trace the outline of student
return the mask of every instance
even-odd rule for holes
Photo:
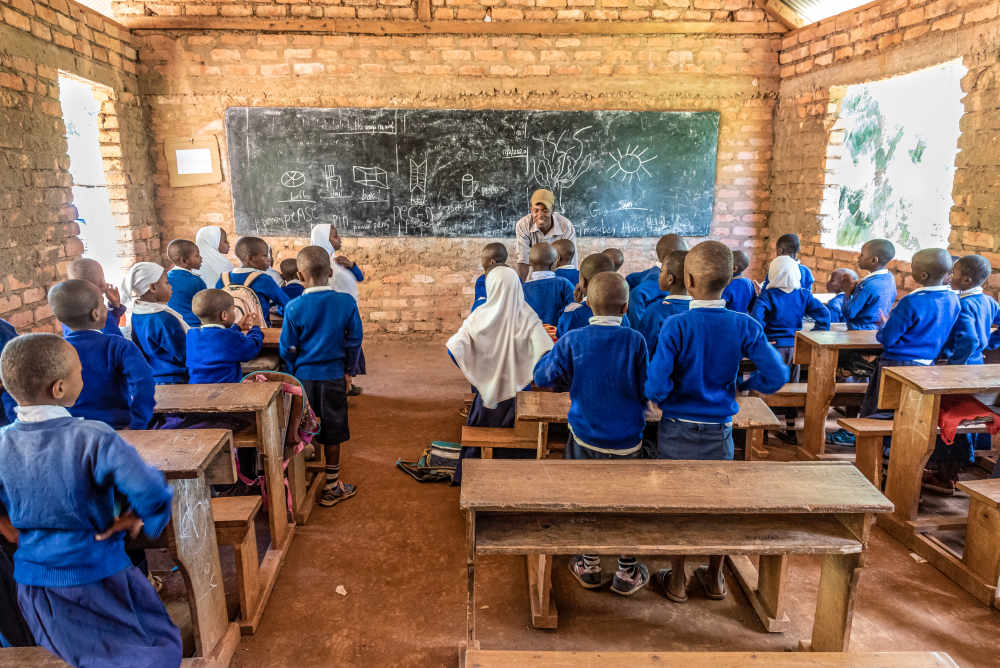
[[[787,256],[794,260],[798,266],[800,274],[800,280],[801,288],[811,292],[812,287],[814,283],[814,278],[810,269],[799,262],[798,257],[800,249],[800,242],[799,238],[796,234],[788,233],[780,236],[776,243],[776,252],[777,256]],[[762,285],[762,289],[766,289],[769,284],[767,277]]]
[[[72,666],[164,668],[180,666],[182,651],[181,637],[149,581],[129,561],[124,548],[126,532],[134,538],[141,532],[155,540],[169,523],[172,492],[160,472],[144,463],[140,455],[105,423],[73,418],[65,408],[74,404],[83,387],[80,361],[72,345],[52,334],[28,334],[11,341],[0,356],[3,385],[18,399],[18,421],[0,431],[0,507],[20,536],[14,560],[20,608],[37,642]],[[116,517],[121,501],[129,509]]]
[[[673,251],[667,257],[662,266],[659,282],[660,288],[667,295],[661,300],[651,305],[647,310],[638,328],[644,338],[651,357],[655,351],[658,337],[663,322],[669,317],[688,310],[691,297],[687,294],[684,282],[684,263],[688,251]]]
[[[274,257],[269,246],[267,257],[268,266],[265,272],[268,276],[270,276],[275,283],[280,288],[284,288],[284,280],[280,272],[274,268]],[[281,312],[279,308],[279,313]]]
[[[15,411],[16,403],[13,398],[0,383],[0,404],[2,404],[2,411],[0,411],[0,428],[16,420],[16,415]],[[15,328],[6,320],[0,319],[0,352],[12,340],[18,336]]]
[[[67,275],[70,280],[84,280],[90,282],[102,293],[107,305],[107,316],[106,321],[101,329],[105,334],[119,336],[123,335],[119,327],[120,318],[126,313],[126,307],[122,303],[118,289],[106,282],[103,269],[98,261],[88,258],[80,258],[69,264]],[[63,326],[63,335],[69,333],[69,328]]]
[[[558,382],[569,383],[571,403],[568,420],[570,433],[565,450],[565,459],[633,460],[639,456],[646,421],[644,388],[647,368],[647,349],[642,336],[636,331],[620,326],[627,307],[629,285],[618,272],[604,272],[594,277],[588,288],[588,299],[594,314],[588,326],[577,329],[557,341],[554,348],[543,355],[534,368],[534,382],[541,387],[552,387]],[[612,592],[630,597],[649,583],[649,569],[634,556],[618,557],[618,567],[611,585]],[[570,558],[569,570],[586,590],[602,587],[600,557],[596,555],[577,555]]]
[[[982,285],[991,274],[992,268],[989,262],[981,255],[965,255],[955,263],[951,279],[951,288],[957,292],[960,306],[960,312],[944,350],[949,364],[984,364],[983,351],[1000,347],[1000,334],[992,334],[992,327],[1000,327],[1000,306],[995,299],[983,292]]]
[[[188,330],[186,342],[186,363],[190,384],[225,383],[239,383],[242,377],[241,363],[255,359],[259,353],[264,339],[255,314],[245,315],[237,324],[237,315],[233,298],[227,292],[216,289],[206,289],[194,296],[193,308],[202,325]]]
[[[143,353],[152,368],[155,384],[182,384],[187,382],[187,372],[185,364],[186,334],[189,327],[180,314],[168,306],[171,290],[166,273],[162,267],[154,263],[140,262],[131,268],[123,281],[122,294],[128,308],[128,321],[132,340]]]
[[[490,270],[498,266],[505,266],[508,258],[508,252],[504,244],[497,242],[493,242],[485,245],[481,254],[481,264],[483,272],[477,279],[474,288],[474,301],[470,312],[474,311],[485,302],[487,298],[486,291],[486,277]]]
[[[557,260],[557,253],[549,243],[539,242],[531,247],[529,257],[531,272],[523,287],[525,299],[538,315],[544,325],[556,326],[566,306],[574,301],[574,286],[566,279],[556,276],[552,270]]]
[[[288,258],[281,261],[279,266],[283,282],[282,289],[286,294],[290,300],[300,296],[304,290],[304,285],[297,277],[298,268],[295,258]]]
[[[649,281],[656,282],[660,274],[660,266],[664,257],[669,253],[676,250],[687,250],[687,246],[682,237],[676,234],[665,234],[659,239],[656,246],[656,253],[658,260],[658,265],[644,271],[631,273],[625,276],[631,291],[643,282]]]
[[[612,260],[615,272],[619,271],[623,265],[625,259],[622,250],[615,248],[609,248],[602,251],[605,254]]]
[[[748,313],[752,302],[756,295],[756,288],[752,280],[741,275],[749,267],[749,257],[743,250],[734,250],[733,255],[734,266],[732,279],[723,292],[722,298],[726,300],[726,308],[741,313]]]
[[[884,238],[867,241],[863,246],[858,261],[859,268],[871,272],[852,286],[845,284],[845,296],[843,302],[843,313],[848,330],[878,330],[887,319],[897,296],[895,279],[885,267],[895,256],[894,244]]]
[[[748,316],[728,310],[721,295],[732,275],[732,253],[723,243],[707,240],[694,247],[684,261],[685,286],[692,299],[689,311],[667,319],[661,328],[657,349],[650,362],[645,389],[646,396],[660,407],[663,413],[658,432],[658,454],[661,459],[695,460],[733,459],[732,418],[738,411],[736,391],[755,390],[766,394],[776,392],[786,381],[789,372],[777,352],[768,342],[761,325]],[[665,596],[676,602],[687,601],[687,581],[683,557],[673,557],[672,568],[658,572],[655,578]],[[722,572],[723,556],[712,556],[708,573],[700,576],[709,597],[719,599],[725,596],[725,582]],[[744,356],[755,362],[756,371],[740,381],[740,362]]]
[[[831,315],[831,323],[844,323],[845,319],[843,311],[845,297],[849,290],[853,290],[858,281],[858,275],[852,270],[848,268],[839,268],[832,271],[826,286],[827,292],[836,294],[826,305]]]
[[[202,259],[202,263],[199,273],[207,287],[215,287],[221,275],[231,271],[235,268],[231,261],[226,256],[231,248],[225,230],[217,226],[206,226],[199,229],[195,238],[195,242],[198,247]]]
[[[270,312],[272,306],[284,307],[289,301],[288,297],[271,277],[265,273],[269,266],[270,248],[264,240],[257,237],[243,237],[237,242],[235,251],[243,266],[221,275],[214,287],[220,289],[230,284],[244,285],[250,276],[255,275],[249,286],[256,294],[260,302],[266,327],[271,327]]]
[[[574,329],[586,326],[593,313],[587,302],[586,296],[590,280],[599,273],[613,271],[613,263],[607,256],[601,253],[596,253],[586,257],[580,265],[580,278],[576,290],[577,295],[582,295],[582,301],[567,305],[557,325],[557,338],[561,337]],[[622,327],[632,327],[626,315],[621,322]]]
[[[356,301],[349,295],[335,290],[330,284],[333,273],[330,255],[325,249],[317,246],[308,246],[297,254],[298,276],[305,286],[303,295],[291,301],[286,307],[279,343],[280,356],[290,373],[301,381],[311,406],[321,421],[321,430],[315,439],[325,447],[325,485],[318,504],[329,508],[354,496],[358,488],[339,480],[341,443],[350,440],[346,375],[353,361],[360,353],[363,336],[362,325]]]
[[[628,317],[630,323],[640,323],[649,305],[664,298],[666,294],[660,288],[659,281],[662,265],[669,254],[677,250],[686,251],[687,247],[682,238],[672,233],[661,237],[656,246],[656,250],[660,265],[651,269],[646,272],[649,276],[643,279],[630,290]]]
[[[138,347],[131,341],[120,336],[106,335],[100,329],[106,318],[106,308],[101,292],[86,280],[67,280],[52,287],[48,294],[48,302],[59,321],[71,331],[64,337],[76,350],[82,366],[83,388],[78,399],[69,410],[72,416],[103,422],[114,429],[146,429],[153,416],[155,387],[152,370]]]
[[[203,262],[197,245],[190,241],[181,239],[175,239],[168,245],[167,254],[174,266],[168,273],[168,278],[172,291],[171,297],[168,304],[173,310],[181,314],[185,322],[192,327],[197,327],[200,323],[192,310],[191,306],[194,295],[208,287],[198,273]]]
[[[556,275],[566,279],[575,286],[579,283],[579,271],[576,266],[575,262],[576,250],[574,242],[568,239],[558,239],[551,244],[558,254],[557,266],[555,270]]]

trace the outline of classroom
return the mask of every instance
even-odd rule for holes
[[[993,666],[1000,664],[1000,174],[1000,2],[992,0],[453,0],[0,0],[0,667],[316,667]]]

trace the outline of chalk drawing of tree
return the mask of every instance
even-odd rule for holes
[[[594,155],[584,153],[584,143],[579,139],[579,135],[592,127],[588,126],[575,131],[568,138],[566,129],[555,138],[552,131],[545,136],[533,138],[540,145],[531,162],[534,177],[538,184],[552,191],[556,196],[557,206],[562,210],[562,194],[565,189],[572,187],[581,176],[589,171],[595,162]]]

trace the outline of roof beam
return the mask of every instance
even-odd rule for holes
[[[769,17],[785,26],[787,29],[792,30],[802,27],[808,23],[803,17],[790,7],[780,0],[755,0],[757,6],[761,8]]]

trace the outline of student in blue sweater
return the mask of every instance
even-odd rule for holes
[[[593,277],[600,273],[613,271],[613,264],[610,258],[601,253],[595,253],[584,258],[580,265],[580,279],[575,292],[578,296],[582,296],[582,301],[567,305],[557,325],[557,338],[561,337],[570,331],[587,325],[593,313],[587,302],[587,293],[589,284]],[[629,319],[626,315],[621,322],[621,326],[631,328]]]
[[[230,284],[240,284],[249,286],[256,294],[260,302],[266,327],[271,327],[270,314],[271,306],[284,307],[290,299],[266,271],[270,268],[270,248],[264,240],[257,237],[243,237],[236,244],[235,251],[243,266],[222,274],[214,287],[220,289]]]
[[[732,279],[723,292],[722,298],[726,300],[726,307],[731,310],[742,313],[748,313],[752,302],[756,295],[756,286],[752,280],[741,275],[749,267],[749,257],[743,250],[735,250],[733,254],[734,269]]]
[[[131,268],[124,279],[122,292],[129,307],[128,317],[132,341],[138,346],[151,366],[156,384],[182,384],[187,382],[187,372],[185,364],[186,334],[189,327],[180,314],[168,307],[171,290],[165,270],[155,263],[139,262]]]
[[[706,240],[696,246],[686,256],[684,272],[686,288],[692,299],[689,311],[667,319],[661,329],[657,349],[650,362],[645,389],[646,396],[660,407],[663,413],[658,432],[658,454],[661,459],[696,460],[729,460],[733,459],[732,418],[738,411],[736,391],[755,390],[766,394],[775,392],[788,378],[788,370],[777,351],[768,342],[761,325],[747,315],[727,310],[721,295],[732,275],[732,253],[723,243]],[[687,580],[683,557],[673,557],[672,568],[658,572],[655,578],[663,593],[674,602],[687,601]],[[722,572],[723,556],[712,556],[708,571],[699,570],[698,574],[709,597],[719,599],[725,597],[725,583]],[[745,356],[754,362],[757,371],[740,381],[740,362]]]
[[[20,608],[36,641],[72,666],[112,668],[177,668],[182,658],[181,637],[149,581],[129,561],[124,549],[125,532],[135,538],[141,531],[155,540],[169,523],[172,493],[161,472],[145,464],[138,453],[105,423],[73,418],[65,408],[74,404],[83,387],[80,361],[72,345],[52,334],[28,334],[11,341],[0,356],[0,371],[4,385],[18,401],[18,421],[0,430],[0,512],[20,534],[14,562]],[[122,512],[118,500],[127,504]]]
[[[298,270],[295,258],[288,258],[281,261],[279,265],[281,277],[283,281],[282,289],[290,300],[300,296],[304,290],[304,285],[297,277]]]
[[[776,243],[776,256],[786,256],[792,258],[799,267],[801,288],[811,292],[812,287],[814,283],[814,278],[810,269],[799,262],[798,257],[800,250],[800,242],[799,238],[796,234],[791,233],[780,236]],[[770,280],[767,277],[762,285],[762,290],[767,288]]]
[[[560,239],[553,242],[552,245],[558,255],[557,265],[555,271],[556,275],[566,279],[574,286],[578,285],[579,281],[579,271],[575,265],[576,250],[574,242],[567,239]]]
[[[662,266],[669,254],[675,251],[688,249],[682,238],[674,234],[669,234],[661,237],[656,246],[656,250],[660,265],[660,269],[655,267],[646,272],[646,277],[631,289],[629,300],[628,319],[630,323],[640,323],[649,305],[661,299],[667,295],[660,287],[659,280]]]
[[[687,294],[684,282],[684,263],[688,251],[673,251],[667,257],[662,267],[659,282],[661,289],[666,295],[663,299],[653,304],[647,309],[643,319],[638,326],[638,330],[644,338],[651,357],[655,351],[659,333],[663,322],[669,317],[687,311],[692,298]]]
[[[612,261],[615,272],[619,272],[624,263],[625,259],[623,251],[617,248],[609,248],[602,251],[602,253],[606,254]]]
[[[321,420],[321,430],[315,439],[325,447],[326,466],[325,471],[326,481],[319,503],[328,508],[357,494],[356,487],[339,480],[341,443],[350,439],[346,373],[360,352],[363,336],[361,320],[355,300],[348,294],[336,291],[328,284],[333,274],[329,253],[319,246],[308,246],[297,254],[298,278],[306,286],[303,295],[289,302],[286,307],[279,343],[280,356],[290,373],[300,380],[313,410]]]
[[[486,288],[486,277],[490,270],[499,266],[505,266],[508,258],[508,251],[505,245],[496,241],[485,245],[481,253],[480,259],[483,272],[476,280],[474,288],[474,302],[469,312],[475,311],[480,306],[485,303],[487,299]]]
[[[951,286],[959,295],[960,313],[945,348],[945,354],[949,364],[984,364],[984,350],[993,350],[1000,346],[1000,335],[992,332],[992,327],[1000,327],[1000,306],[995,299],[983,292],[982,284],[989,278],[992,271],[990,263],[981,255],[966,255],[955,263],[951,280]]]
[[[531,247],[529,257],[531,271],[527,280],[523,285],[525,299],[538,315],[543,324],[555,328],[566,306],[574,301],[574,285],[567,280],[556,275],[552,270],[557,260],[557,254],[550,244],[540,241]]]
[[[76,350],[82,365],[83,389],[77,401],[70,409],[70,414],[76,417],[103,422],[115,429],[146,429],[153,416],[155,388],[152,369],[136,345],[123,337],[105,334],[99,329],[107,316],[102,294],[90,282],[79,280],[67,280],[52,287],[48,294],[48,302],[59,321],[71,331],[64,337]]]
[[[627,281],[617,272],[605,272],[594,277],[588,291],[588,300],[595,314],[587,327],[577,329],[557,341],[553,349],[545,353],[535,366],[533,377],[536,386],[545,387],[568,382],[571,401],[568,421],[570,433],[565,450],[565,459],[595,459],[610,460],[633,459],[639,456],[645,424],[645,387],[647,367],[647,349],[642,336],[636,331],[621,327],[621,319],[626,311],[628,296]],[[633,556],[620,556],[611,587],[612,592],[630,597],[649,583],[648,568]],[[570,572],[585,589],[595,589],[603,586],[599,555],[571,556],[569,563]]]
[[[190,241],[181,239],[177,239],[170,242],[167,249],[168,256],[174,266],[168,273],[168,278],[172,291],[171,297],[168,304],[172,309],[181,314],[186,323],[192,327],[197,327],[200,323],[192,310],[191,304],[195,294],[207,288],[198,272],[203,262],[197,245]]]
[[[16,403],[13,398],[0,383],[0,404],[2,404],[2,411],[0,411],[0,428],[16,419],[16,412],[15,414]],[[6,320],[0,319],[0,352],[12,340],[18,336],[15,328]]]
[[[858,262],[859,269],[871,272],[852,286],[846,286],[843,304],[843,313],[848,330],[878,330],[888,318],[897,297],[895,277],[885,268],[895,255],[894,245],[886,239],[875,239],[864,243]]]
[[[225,383],[239,383],[242,377],[241,363],[255,359],[259,353],[264,339],[256,314],[248,314],[238,322],[233,296],[222,290],[208,289],[200,292],[194,297],[193,308],[202,325],[188,330],[186,342],[186,362],[190,384]]]
[[[631,273],[626,276],[630,291],[634,289],[643,282],[650,281],[656,282],[659,276],[663,258],[672,251],[679,250],[687,250],[687,246],[684,240],[680,235],[674,234],[665,234],[659,239],[656,246],[656,255],[659,263],[647,270]]]
[[[67,278],[74,280],[85,280],[94,285],[103,295],[106,301],[107,311],[106,321],[100,330],[106,334],[119,336],[123,335],[119,327],[120,320],[127,310],[120,297],[119,289],[106,282],[104,271],[100,263],[90,258],[80,258],[71,263],[67,270]],[[63,335],[69,333],[69,328],[63,326]]]
[[[831,323],[845,323],[844,308],[844,302],[847,292],[854,289],[858,281],[858,274],[849,268],[839,268],[830,273],[830,277],[826,285],[827,292],[836,295],[826,304],[831,316]]]

